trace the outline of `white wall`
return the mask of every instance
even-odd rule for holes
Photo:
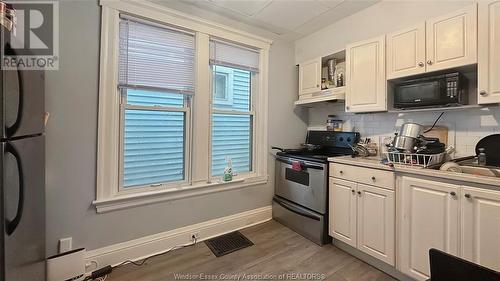
[[[46,73],[46,110],[51,113],[46,132],[47,138],[46,151],[47,255],[56,254],[58,239],[65,237],[73,237],[73,247],[85,247],[90,250],[116,243],[170,230],[184,226],[269,205],[273,194],[274,162],[269,153],[269,184],[149,205],[102,214],[97,214],[91,203],[95,199],[96,183],[96,159],[98,96],[100,16],[100,8],[97,1],[60,1],[60,70]],[[276,41],[270,50],[269,109],[269,145],[295,146],[304,140],[306,128],[305,119],[306,112],[294,112],[292,104],[297,92],[293,43]]]
[[[383,1],[344,19],[295,42],[295,59],[296,63],[344,49],[346,44],[378,36],[411,26],[430,18],[451,12],[467,5],[471,5],[471,1]],[[345,113],[343,104],[328,104],[324,103],[309,109],[308,126],[313,127],[324,127],[328,115],[334,114],[346,121],[345,127],[348,129],[353,127],[365,137],[369,137],[378,142],[380,136],[392,135],[403,122],[412,121],[427,125],[431,125],[440,112],[411,113],[399,114],[392,113],[352,114]],[[474,147],[478,140],[487,135],[500,132],[500,108],[495,107],[480,109],[473,109],[447,112],[438,124],[449,127],[449,143],[457,147],[457,156],[474,154]]]

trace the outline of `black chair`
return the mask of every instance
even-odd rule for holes
[[[500,272],[495,271],[493,270],[465,260],[446,253],[436,249],[429,249],[430,265],[430,272],[431,276],[430,281],[500,281]]]

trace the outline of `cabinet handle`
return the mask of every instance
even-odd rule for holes
[[[346,106],[346,109],[349,110],[351,108],[348,106]]]
[[[357,195],[361,195],[362,194],[361,191],[356,192],[359,194]]]
[[[487,96],[487,92],[483,90],[484,91],[480,91],[480,95],[483,96]]]
[[[424,63],[423,62],[419,62],[418,65],[419,67],[423,67],[424,65]]]
[[[344,172],[341,170],[339,173],[342,175]]]
[[[456,196],[456,193],[454,192],[450,192],[451,197],[452,196]]]
[[[471,195],[469,194],[465,194],[464,196],[465,198],[470,199],[471,197]]]
[[[432,60],[428,60],[427,63],[427,64],[432,65],[433,63],[433,61]]]
[[[353,189],[350,191],[354,194],[355,194],[355,190]]]
[[[319,84],[317,84],[316,87],[319,87]]]
[[[373,176],[371,177],[372,181],[375,181],[376,180],[375,176]]]

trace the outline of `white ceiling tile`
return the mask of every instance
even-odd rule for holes
[[[321,15],[316,17],[304,24],[294,30],[296,32],[303,35],[307,35],[323,28],[346,17],[364,9],[378,2],[378,0],[365,0],[361,1],[340,1],[336,7],[329,10]]]
[[[220,7],[223,7],[248,16],[253,16],[267,6],[272,0],[251,0],[253,1],[245,0],[208,0],[211,2]]]
[[[220,17],[236,20],[240,23],[260,28],[273,33],[289,40],[293,40],[305,36],[370,6],[381,0],[147,0],[155,3],[183,11],[187,13],[191,13],[207,19],[216,21]]]
[[[346,0],[317,0],[317,1],[326,6],[330,8],[334,8],[340,4],[341,3],[345,1]]]
[[[255,18],[278,27],[292,30],[300,26],[315,17],[331,9],[317,1],[273,1],[261,11],[254,16]]]

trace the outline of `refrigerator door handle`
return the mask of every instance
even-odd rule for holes
[[[13,234],[20,222],[22,217],[24,204],[24,177],[22,167],[21,157],[12,144],[6,143],[6,152],[11,154],[15,157],[17,164],[19,180],[19,192],[17,210],[14,219],[10,220],[5,218],[6,232],[9,236]]]
[[[7,136],[11,136],[14,135],[19,128],[21,124],[21,120],[23,115],[23,104],[24,94],[23,83],[22,78],[21,71],[18,67],[16,70],[17,71],[18,81],[18,106],[16,120],[11,126],[6,126],[6,132]],[[11,48],[9,44],[8,44],[4,47],[11,49]]]

